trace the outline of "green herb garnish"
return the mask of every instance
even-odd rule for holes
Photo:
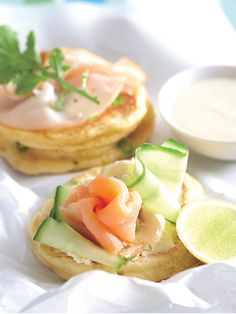
[[[87,119],[93,121],[97,119],[98,117],[98,115],[95,115],[91,116]]]
[[[126,138],[121,139],[117,144],[117,147],[122,150],[122,152],[126,155],[130,155],[134,153],[135,152],[135,148],[133,144]]]
[[[87,81],[89,73],[89,70],[86,70],[86,71],[82,73],[82,89],[87,90]]]
[[[19,142],[16,142],[16,146],[17,150],[21,153],[26,153],[29,149],[30,148],[24,145]]]
[[[58,111],[63,111],[64,109],[64,105],[65,93],[60,93],[55,104],[55,109]]]
[[[121,95],[120,95],[112,102],[112,106],[118,106],[122,104],[126,101],[126,97]]]
[[[49,80],[55,80],[63,91],[56,104],[56,109],[60,111],[63,110],[63,102],[65,94],[72,92],[77,93],[97,104],[99,104],[98,98],[90,95],[86,87],[86,84],[88,73],[83,75],[82,83],[82,87],[78,88],[65,81],[63,78],[64,72],[70,69],[70,66],[66,64],[63,52],[57,48],[51,51],[48,58],[48,65],[42,65],[40,54],[37,48],[35,35],[34,32],[30,32],[27,37],[26,48],[25,50],[21,52],[17,33],[7,26],[0,26],[0,84],[7,84],[10,82],[14,83],[16,87],[16,94],[21,95],[29,93],[41,82]]]

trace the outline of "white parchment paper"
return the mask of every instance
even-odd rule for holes
[[[40,264],[33,255],[27,233],[27,226],[30,219],[54,190],[55,186],[68,180],[73,174],[32,177],[20,174],[11,169],[4,160],[0,160],[0,312],[31,312],[36,313],[69,312],[73,313],[86,312],[236,312],[236,266],[220,263],[200,267],[186,271],[160,283],[156,283],[132,278],[118,276],[96,271],[79,275],[64,283],[45,267]],[[60,6],[33,6],[29,8],[0,6],[0,24],[8,24],[18,30],[23,39],[28,31],[32,29],[36,31],[42,50],[58,46],[79,46],[87,48],[109,59],[114,60],[123,55],[129,57],[144,67],[148,75],[148,89],[155,104],[158,92],[165,80],[178,71],[192,65],[203,64],[236,64],[236,47],[235,32],[216,1],[157,0],[141,1],[148,5],[140,7],[142,2],[129,0],[115,8],[82,5]],[[226,199],[236,202],[236,163],[215,161],[190,153],[188,172],[199,179],[210,196]],[[158,143],[172,134],[157,115],[157,125],[151,141]]]

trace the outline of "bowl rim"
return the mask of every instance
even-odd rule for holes
[[[236,140],[223,140],[211,139],[196,135],[190,131],[189,131],[182,127],[173,119],[175,123],[172,122],[170,118],[170,114],[167,114],[165,110],[163,110],[164,103],[163,98],[165,99],[165,94],[170,93],[169,89],[169,85],[173,82],[178,80],[185,75],[196,72],[206,71],[207,70],[216,72],[219,71],[219,75],[222,70],[227,72],[228,71],[234,71],[236,80],[236,65],[207,65],[205,66],[195,66],[187,68],[169,77],[161,87],[157,100],[157,107],[160,114],[164,121],[173,129],[177,131],[183,135],[191,139],[207,142],[211,142],[217,144],[231,145],[234,144],[236,145]],[[198,82],[203,79],[194,79],[193,82]],[[208,78],[212,77],[213,78],[216,76],[210,74]],[[174,101],[173,103],[169,106],[173,106]]]

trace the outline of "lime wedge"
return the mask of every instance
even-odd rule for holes
[[[195,201],[184,206],[181,211],[177,220],[176,225],[177,232],[180,239],[186,248],[197,258],[203,262],[207,263],[230,260],[236,257],[236,205],[229,202],[215,199],[205,199],[203,200]]]

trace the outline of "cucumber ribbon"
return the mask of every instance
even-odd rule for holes
[[[160,146],[153,144],[144,144],[137,148],[135,153],[134,162],[131,173],[127,176],[125,180],[128,187],[133,189],[140,193],[143,201],[143,207],[155,213],[162,214],[169,221],[176,222],[181,206],[180,207],[179,199],[186,170],[188,157],[188,148],[185,146],[172,139],[169,139]]]

